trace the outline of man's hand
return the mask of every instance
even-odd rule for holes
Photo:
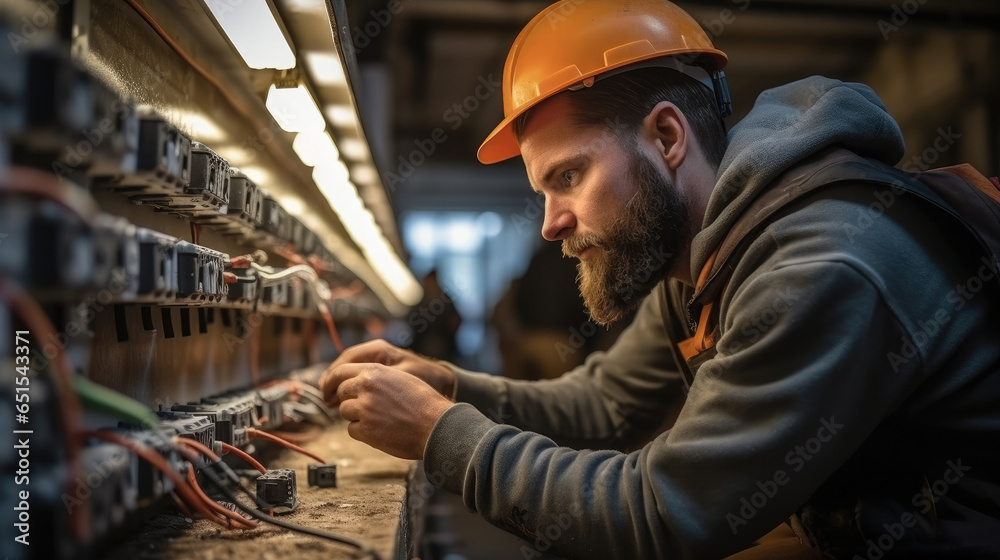
[[[380,364],[404,371],[420,379],[446,397],[451,398],[454,390],[455,378],[453,372],[444,365],[422,357],[410,351],[401,349],[383,340],[373,340],[346,349],[328,368],[324,373],[319,384],[325,398],[333,407],[338,404],[337,396],[339,385],[342,380],[331,374],[335,369],[345,364],[370,363]]]
[[[379,364],[365,363],[333,366],[325,373],[329,382],[337,386],[337,397],[342,417],[349,421],[348,432],[351,437],[395,456],[406,459],[422,459],[425,445],[436,422],[453,403],[422,381],[403,371]]]

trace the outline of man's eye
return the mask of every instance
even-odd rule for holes
[[[564,185],[571,185],[578,174],[576,170],[568,170],[563,172],[562,172],[560,176],[561,180]]]

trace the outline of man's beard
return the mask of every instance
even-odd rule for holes
[[[578,263],[578,286],[593,321],[606,326],[623,318],[633,311],[661,280],[665,279],[674,268],[688,234],[689,217],[684,199],[671,182],[637,149],[630,152],[630,175],[638,190],[607,230],[603,237],[590,233],[568,238],[563,241],[564,256],[575,257],[589,246],[597,247],[589,259]]]

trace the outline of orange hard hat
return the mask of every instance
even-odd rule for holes
[[[675,5],[664,0],[563,0],[550,6],[535,16],[516,37],[505,63],[502,82],[504,118],[478,149],[478,160],[489,165],[520,154],[511,124],[517,117],[544,100],[564,90],[591,86],[593,81],[625,67],[634,68],[641,62],[674,68],[699,79],[714,91],[721,107],[728,103],[728,87],[721,72],[727,61],[725,53],[716,49],[704,31],[690,15]]]

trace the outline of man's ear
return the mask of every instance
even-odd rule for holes
[[[688,154],[688,144],[692,139],[689,126],[683,114],[675,104],[663,100],[654,107],[643,121],[644,133],[647,138],[655,147],[657,155],[662,158],[669,169],[676,170],[684,161]]]

